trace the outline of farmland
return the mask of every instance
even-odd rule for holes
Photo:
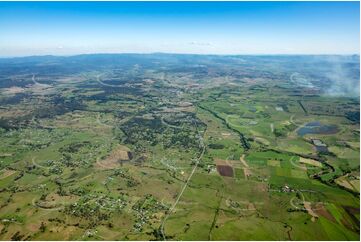
[[[37,57],[0,59],[0,240],[348,240],[359,240],[360,178],[360,149],[359,98],[346,92],[332,93],[334,80],[325,78],[325,72],[332,71],[333,65],[321,56],[216,56],[160,54],[142,55],[125,54],[121,55],[86,55],[67,57]],[[359,76],[359,56],[338,57],[351,79]],[[300,82],[300,72],[309,85]]]

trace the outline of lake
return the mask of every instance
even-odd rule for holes
[[[324,125],[322,124],[318,121],[314,121],[308,123],[299,129],[298,129],[297,133],[299,136],[303,136],[307,134],[334,134],[338,132],[339,131],[337,126],[335,125]]]

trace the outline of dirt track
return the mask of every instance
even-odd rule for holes
[[[244,173],[245,179],[248,179],[249,176],[252,175],[251,170],[250,172],[249,166],[244,158],[245,157],[244,153],[240,158],[240,160],[242,163],[244,167],[243,169]]]

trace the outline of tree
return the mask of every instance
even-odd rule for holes
[[[38,229],[42,232],[45,232],[46,228],[46,226],[44,222],[41,222],[40,228]]]

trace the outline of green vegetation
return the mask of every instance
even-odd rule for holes
[[[331,68],[321,61],[322,68],[306,67],[312,57],[295,58],[289,57],[268,57],[186,56],[160,55],[100,55],[59,59],[55,57],[43,57],[30,62],[23,60],[3,59],[0,67],[0,240],[289,240],[359,240],[360,185],[359,102],[357,98],[327,95],[321,73]],[[313,88],[289,81],[289,75],[296,71],[303,72],[312,79]],[[355,62],[345,59],[350,69],[355,72]],[[55,63],[52,68],[43,63]]]

